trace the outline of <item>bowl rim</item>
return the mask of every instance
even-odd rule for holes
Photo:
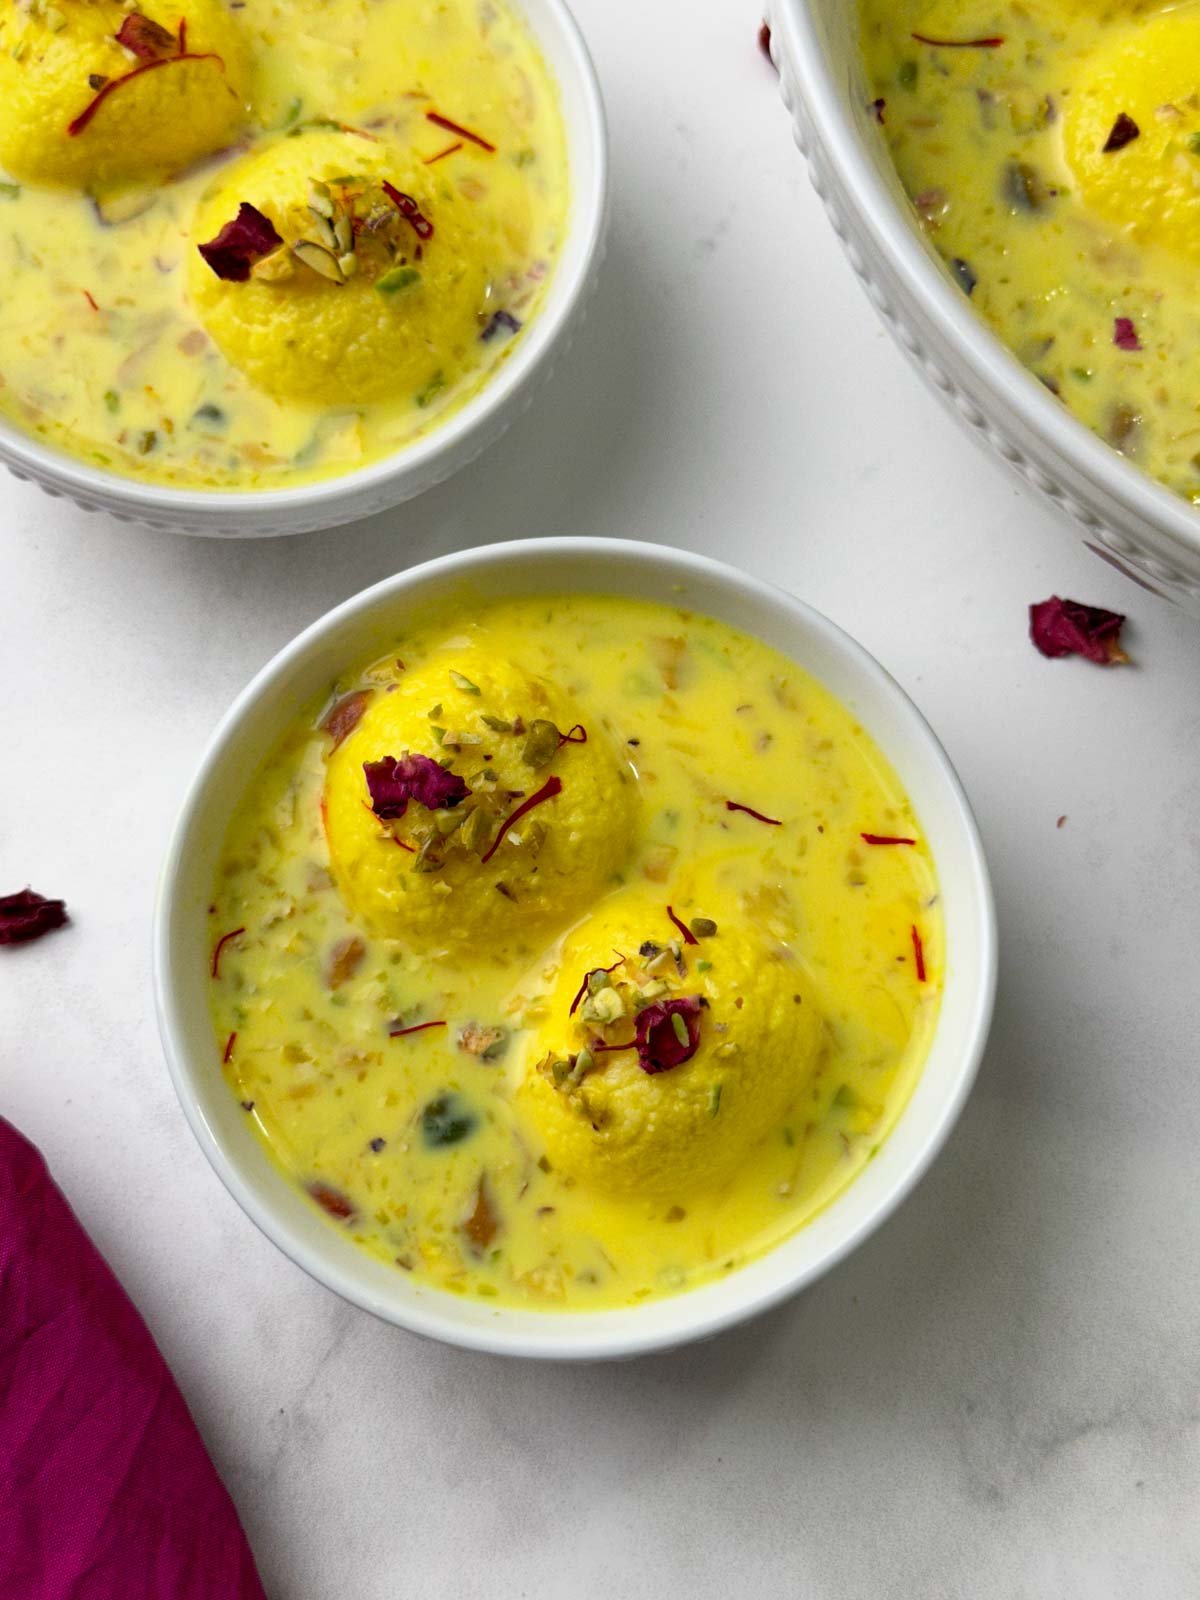
[[[176,526],[186,517],[214,527],[246,515],[250,533],[273,515],[325,509],[334,523],[334,508],[347,499],[366,498],[382,484],[411,476],[437,482],[436,465],[463,448],[466,442],[527,389],[546,366],[585,295],[600,254],[608,217],[609,159],[607,119],[597,71],[581,29],[566,0],[535,0],[545,15],[536,26],[530,18],[526,0],[508,0],[524,26],[541,45],[547,33],[557,31],[557,43],[576,75],[573,95],[583,136],[580,146],[590,151],[592,171],[587,185],[579,186],[577,161],[569,162],[569,222],[544,305],[510,355],[464,404],[422,436],[377,461],[330,478],[280,489],[252,490],[201,489],[143,482],[91,464],[29,434],[14,420],[0,416],[0,463],[56,494],[64,494],[139,519],[164,518]],[[563,92],[563,72],[551,72],[557,88]]]
[[[1115,451],[1080,421],[1032,375],[968,303],[935,258],[925,250],[905,212],[867,153],[865,142],[848,111],[848,95],[838,86],[814,21],[814,0],[770,0],[772,28],[784,39],[785,56],[820,139],[860,221],[917,304],[924,307],[936,327],[943,327],[980,386],[996,395],[1030,433],[1051,443],[1081,480],[1092,483],[1131,516],[1146,521],[1200,559],[1200,515],[1192,505]]]
[[[435,558],[377,582],[324,613],[279,650],[254,676],[217,723],[189,784],[159,875],[152,934],[152,967],[156,1013],[166,1063],[183,1112],[206,1158],[233,1198],[267,1238],[317,1282],[392,1325],[453,1346],[500,1355],[559,1360],[627,1358],[709,1337],[780,1304],[813,1282],[847,1256],[900,1206],[939,1154],[973,1086],[988,1037],[995,998],[998,960],[995,909],[982,841],[962,784],[934,731],[904,690],[864,647],[822,613],[783,589],[706,556],[642,541],[562,536],[491,544]],[[173,985],[172,934],[176,893],[192,833],[212,804],[205,792],[228,744],[261,698],[287,678],[328,635],[431,580],[463,580],[535,558],[551,563],[583,558],[602,566],[619,553],[621,559],[666,571],[674,578],[712,583],[764,606],[782,607],[808,635],[816,635],[886,702],[888,726],[901,727],[919,743],[930,770],[945,791],[967,864],[964,897],[973,904],[979,978],[971,998],[958,1071],[904,1169],[866,1212],[827,1248],[776,1284],[731,1298],[723,1308],[686,1317],[687,1303],[703,1294],[704,1286],[666,1302],[683,1310],[670,1327],[656,1328],[652,1316],[661,1299],[589,1315],[604,1331],[571,1337],[571,1312],[544,1312],[544,1333],[508,1329],[503,1306],[484,1327],[457,1322],[438,1307],[459,1305],[459,1297],[435,1292],[417,1307],[399,1308],[374,1294],[363,1275],[315,1252],[241,1171],[206,1118],[193,1082],[213,1063],[189,1058],[181,1000]],[[744,1268],[719,1281],[729,1286],[745,1276]],[[805,1230],[781,1239],[779,1249]],[[493,578],[489,594],[503,593]]]

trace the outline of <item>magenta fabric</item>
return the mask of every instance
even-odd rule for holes
[[[36,1149],[0,1117],[0,1595],[5,1600],[265,1600],[251,1553],[230,1498],[212,1466],[180,1392],[139,1314],[79,1224]]]

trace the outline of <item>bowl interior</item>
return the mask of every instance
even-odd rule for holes
[[[499,434],[498,414],[515,415],[512,405],[546,361],[586,290],[598,260],[607,216],[607,152],[605,120],[598,82],[585,43],[564,0],[508,0],[539,44],[558,91],[566,138],[569,179],[567,232],[541,308],[510,356],[473,397],[427,435],[382,460],[332,479],[285,489],[257,491],[205,491],[141,483],[88,464],[36,438],[0,416],[0,461],[55,493],[65,493],[89,508],[104,508],[166,526],[233,536],[303,531],[348,520],[423,491],[465,463]]]
[[[247,1212],[301,1266],[349,1299],[388,1320],[454,1343],[517,1354],[569,1357],[629,1354],[717,1331],[810,1281],[849,1250],[897,1203],[936,1153],[970,1087],[990,1018],[995,958],[990,890],[973,819],[949,763],[919,713],[873,659],[824,618],[782,593],[701,558],[650,546],[605,541],[563,540],[505,546],[445,558],[375,586],[322,619],[277,656],[241,696],[218,729],[183,809],[166,865],[157,916],[155,962],[160,1022],[171,1071],[186,1112],[208,1158]],[[373,1260],[337,1233],[271,1165],[223,1080],[208,1014],[209,897],[224,828],[246,777],[288,722],[352,659],[386,649],[399,622],[426,605],[452,597],[466,608],[488,597],[564,591],[628,595],[695,608],[763,639],[821,680],[856,713],[900,774],[934,849],[946,925],[948,967],[939,1024],[922,1077],[898,1124],[874,1161],[822,1215],[770,1253],[727,1278],[677,1297],[601,1313],[545,1313],[498,1308],[427,1288]]]

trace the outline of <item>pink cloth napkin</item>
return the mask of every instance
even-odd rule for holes
[[[36,1149],[0,1117],[0,1595],[6,1600],[265,1600],[254,1562],[231,1500],[214,1470],[180,1393],[140,1316],[79,1224]]]

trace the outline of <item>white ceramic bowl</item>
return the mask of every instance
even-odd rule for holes
[[[773,56],[780,71],[783,99],[793,117],[796,142],[808,161],[810,176],[857,276],[894,339],[950,410],[1017,474],[1075,521],[1090,548],[1138,582],[1200,614],[1200,514],[1121,457],[1075,418],[1016,360],[975,314],[915,224],[872,111],[857,44],[858,0],[769,0]]]
[[[254,493],[190,490],[143,484],[86,464],[30,436],[0,417],[0,460],[18,478],[35,481],[51,496],[66,496],[82,507],[173,532],[229,537],[256,537],[298,533],[331,527],[375,513],[418,495],[456,472],[497,440],[530,403],[539,384],[550,375],[555,358],[567,348],[592,291],[603,256],[607,213],[607,138],[601,91],[585,44],[564,0],[513,0],[538,44],[558,87],[567,140],[570,192],[567,235],[542,307],[500,369],[468,403],[424,437],[380,462],[317,484]]]
[[[300,1266],[350,1301],[397,1325],[454,1344],[505,1354],[557,1358],[623,1357],[712,1334],[778,1302],[816,1279],[877,1227],[917,1182],[942,1145],[970,1090],[990,1022],[996,970],[995,924],[986,867],[974,821],[951,765],[932,732],[899,687],[866,652],[833,624],[791,596],[706,559],[667,548],[629,542],[563,539],[492,546],[434,561],[384,581],[330,612],[279,653],[244,691],[217,729],[186,800],[166,861],[156,916],[154,966],[160,1029],[175,1088],[204,1153],[249,1216]],[[248,775],[284,728],[350,661],[381,652],[422,608],[452,596],[468,608],[482,598],[568,591],[627,595],[692,607],[763,639],[811,672],[852,708],[896,768],[933,847],[945,916],[948,964],[940,1018],[927,1063],[912,1098],[879,1154],[824,1214],[769,1253],[727,1278],[678,1296],[599,1314],[519,1311],[425,1287],[358,1249],[273,1168],[223,1078],[208,1013],[209,899],[224,829]]]

